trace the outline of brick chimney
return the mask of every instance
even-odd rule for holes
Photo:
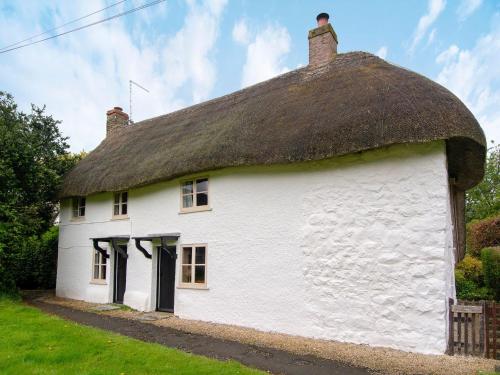
[[[110,136],[110,135],[119,131],[128,125],[129,115],[125,113],[121,107],[114,107],[114,108],[106,112],[107,116],[106,127],[106,137]]]
[[[337,49],[338,41],[337,36],[332,26],[329,22],[329,15],[326,13],[321,13],[316,17],[317,21],[317,27],[309,31],[308,40],[309,38],[309,65],[316,66],[326,63],[334,59],[334,58],[337,53]]]

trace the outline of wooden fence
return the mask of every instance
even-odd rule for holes
[[[448,353],[452,355],[456,354],[463,355],[484,356],[488,358],[493,358],[500,359],[500,346],[496,343],[500,341],[500,307],[494,302],[482,302],[459,301],[456,305],[451,298],[449,301],[449,334]]]

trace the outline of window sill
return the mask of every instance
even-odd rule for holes
[[[95,285],[107,285],[107,282],[104,280],[92,280],[91,279],[90,284]]]
[[[129,216],[127,215],[115,215],[113,216],[112,216],[111,220],[128,220],[129,218]]]
[[[179,212],[179,214],[187,214],[191,213],[208,211],[212,211],[212,208],[207,206],[200,206],[202,207],[198,207],[186,209],[181,209]]]
[[[206,284],[202,284],[198,285],[194,284],[182,284],[177,286],[178,289],[187,289],[204,290],[209,290],[209,289]]]

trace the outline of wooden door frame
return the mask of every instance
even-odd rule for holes
[[[118,266],[118,262],[117,258],[121,256],[117,250],[113,249],[113,281],[112,302],[112,303],[123,304],[124,301],[120,302],[117,301],[117,292]],[[128,262],[128,258],[123,258],[127,260],[127,264],[125,270],[125,281],[126,279],[127,274]],[[123,244],[118,244],[118,246],[123,246],[127,248],[126,250],[128,251],[128,246],[129,245],[121,243]],[[125,292],[126,290],[126,281],[125,282]]]
[[[160,270],[162,251],[160,244],[155,244],[154,247],[157,253],[156,260],[156,299],[155,310],[160,311],[174,313],[175,305],[175,292],[176,288],[177,266],[177,255],[174,261],[174,273],[175,271],[173,287],[174,297],[173,295],[174,304],[173,302],[174,308],[172,309],[159,309],[160,297]],[[177,254],[177,244],[172,245],[167,245],[167,247],[175,247],[175,254]]]

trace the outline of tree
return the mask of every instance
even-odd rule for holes
[[[28,250],[32,251],[38,241],[43,241],[41,236],[51,228],[58,213],[58,200],[57,193],[64,173],[74,166],[81,156],[72,156],[68,151],[67,139],[61,135],[58,126],[59,122],[45,114],[45,107],[40,108],[32,104],[30,114],[20,112],[11,95],[0,91],[0,293],[12,291],[15,285],[19,286],[19,280],[31,277],[24,258]]]
[[[473,220],[483,219],[500,213],[500,145],[497,145],[490,148],[487,157],[485,169],[485,175],[482,181],[476,186],[466,193],[466,221],[469,222]]]

